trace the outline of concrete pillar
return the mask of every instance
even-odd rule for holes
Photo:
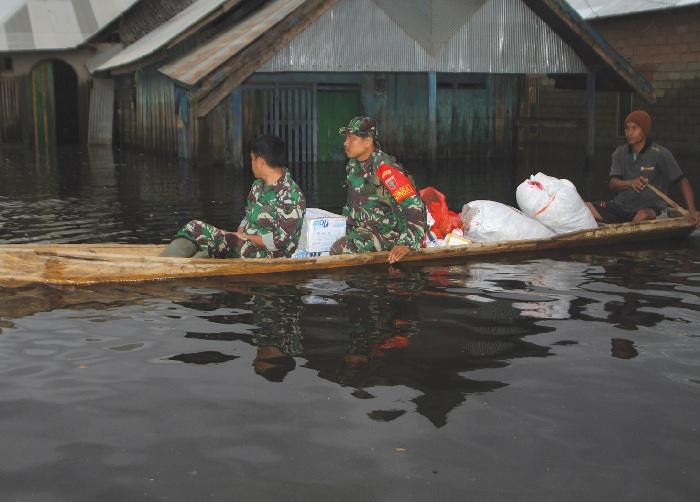
[[[586,154],[587,158],[592,159],[595,152],[595,119],[596,97],[596,78],[595,71],[590,71],[587,73],[586,88]]]
[[[431,163],[431,167],[435,167],[437,155],[437,79],[436,72],[428,72],[428,141],[429,159]]]
[[[240,86],[231,93],[231,142],[232,160],[237,166],[242,167],[244,163],[242,115],[242,92]]]

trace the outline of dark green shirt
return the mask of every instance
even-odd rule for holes
[[[630,145],[623,145],[617,148],[612,155],[612,162],[610,172],[610,177],[618,177],[625,181],[643,176],[649,179],[649,183],[667,194],[672,183],[685,176],[670,151],[648,139],[643,149],[635,156]],[[625,212],[632,214],[642,208],[663,209],[667,206],[653,191],[646,189],[641,192],[636,192],[632,187],[619,192],[614,199],[614,203]]]

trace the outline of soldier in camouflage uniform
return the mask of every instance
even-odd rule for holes
[[[178,231],[175,238],[160,256],[199,257],[230,258],[258,258],[291,257],[298,245],[305,209],[305,197],[287,169],[283,168],[285,147],[281,139],[270,135],[257,137],[251,144],[251,157],[253,174],[256,178],[248,195],[244,217],[237,231],[233,232],[223,230],[198,220],[192,220]]]
[[[348,157],[346,186],[348,191],[347,201],[343,209],[343,214],[347,219],[347,235],[335,242],[331,249],[331,254],[359,253],[389,250],[389,262],[394,263],[409,253],[420,248],[426,236],[426,225],[425,208],[412,177],[394,158],[379,149],[377,128],[373,119],[369,117],[355,117],[347,126],[340,129],[339,133],[345,136],[344,147]]]

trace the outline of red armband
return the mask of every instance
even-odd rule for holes
[[[376,173],[381,182],[394,198],[399,203],[411,196],[417,195],[417,191],[407,176],[396,168],[386,164],[381,164],[377,170]]]

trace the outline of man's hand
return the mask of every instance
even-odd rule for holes
[[[695,223],[696,227],[700,227],[700,212],[696,210],[691,210],[693,211],[688,211],[687,217],[692,221]]]
[[[405,245],[396,245],[389,253],[388,260],[390,264],[396,263],[404,257],[411,251],[409,247]]]
[[[256,234],[247,234],[241,231],[233,232],[235,236],[244,241],[248,241],[252,242],[255,246],[260,247],[265,247],[261,236]]]
[[[629,186],[635,190],[636,192],[640,192],[644,190],[648,184],[649,182],[648,178],[642,176],[629,180]]]

